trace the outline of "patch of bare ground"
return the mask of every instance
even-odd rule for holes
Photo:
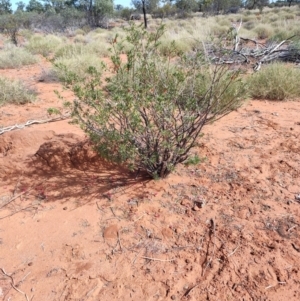
[[[206,160],[197,166],[181,166],[165,180],[151,181],[101,160],[93,150],[80,130],[66,120],[33,126],[0,135],[0,244],[0,296],[4,300],[132,300],[298,300],[300,296],[300,228],[300,114],[299,102],[274,102],[253,101],[212,125],[207,126],[199,147],[193,151]],[[0,107],[0,124],[5,126],[24,121],[24,113],[32,119],[43,115],[47,106],[56,98],[45,96],[41,86],[42,102],[18,107]]]

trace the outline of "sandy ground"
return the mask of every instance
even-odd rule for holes
[[[300,300],[300,102],[289,102],[250,101],[243,107],[212,125],[206,127],[199,147],[194,150],[204,161],[196,166],[180,166],[167,179],[155,181],[144,179],[103,161],[94,153],[81,130],[67,120],[31,126],[0,135],[0,299],[7,301],[23,300],[46,301],[78,300],[82,301],[103,300],[283,300]],[[9,105],[0,107],[0,128],[33,119],[48,118],[46,108],[61,106],[53,90],[61,88],[59,84],[40,79],[46,65],[12,70],[2,70],[0,74],[16,78],[21,78],[38,91],[40,100],[33,104],[18,106]]]

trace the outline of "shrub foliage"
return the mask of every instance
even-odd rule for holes
[[[202,52],[188,57],[184,55],[175,56],[173,52],[179,54],[175,46],[171,44],[167,55],[161,55],[158,50],[160,37],[165,33],[162,25],[154,34],[132,24],[127,33],[126,42],[132,45],[125,50],[126,56],[122,55],[124,51],[123,41],[118,42],[117,36],[112,45],[111,63],[105,73],[110,75],[103,82],[103,75],[92,66],[87,69],[85,76],[79,76],[73,72],[68,72],[67,87],[75,93],[77,99],[72,105],[73,117],[90,136],[101,156],[111,161],[126,165],[134,170],[146,171],[152,177],[165,177],[172,171],[177,164],[186,160],[189,156],[190,151],[195,145],[204,125],[222,117],[241,105],[244,94],[244,86],[239,77],[239,73],[234,71],[229,72],[225,66],[210,66]]]

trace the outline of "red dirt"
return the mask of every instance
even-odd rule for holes
[[[201,144],[194,152],[207,160],[196,166],[180,166],[167,179],[156,181],[145,180],[102,160],[94,153],[81,130],[67,120],[32,126],[0,135],[0,269],[0,296],[5,300],[26,300],[26,296],[35,300],[202,300],[300,300],[300,200],[300,102],[278,102],[250,101],[242,108],[205,129]],[[22,106],[11,105],[0,107],[0,126],[7,126],[33,119],[47,118],[46,108],[61,106],[53,91],[61,86],[57,83],[37,82],[42,68],[34,66],[16,70],[5,70],[0,73],[15,78],[23,78],[39,92],[40,101]],[[17,290],[12,288],[12,279]]]

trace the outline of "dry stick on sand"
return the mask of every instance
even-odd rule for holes
[[[30,188],[30,189],[23,192],[17,195],[12,197],[9,201],[0,207],[0,210],[15,200],[26,193],[33,189],[34,188]]]
[[[12,288],[16,290],[18,292],[25,296],[26,300],[26,301],[30,301],[31,300],[26,293],[22,291],[17,288],[13,278],[11,275],[7,274],[3,268],[0,268],[0,269],[5,276],[11,279],[11,284]]]
[[[28,120],[26,123],[22,124],[18,124],[11,126],[0,128],[0,135],[13,130],[22,129],[33,124],[41,124],[51,122],[59,121],[70,118],[70,114],[66,114],[58,117],[41,120]]]
[[[204,276],[206,271],[208,267],[211,263],[214,257],[215,251],[215,239],[216,241],[215,232],[215,223],[214,219],[211,219],[210,222],[211,222],[210,233],[210,238],[213,234],[214,235],[213,248],[212,256],[211,257],[207,262],[204,269],[203,269],[202,273],[202,277]],[[188,296],[193,289],[200,285],[200,282],[198,282],[187,290],[181,298]]]
[[[38,209],[38,207],[33,206],[29,206],[24,208],[23,208],[10,214],[3,217],[0,217],[0,220],[4,219],[8,217],[10,217],[22,211],[24,211],[30,208]]]
[[[27,193],[28,193],[36,187],[37,187],[47,181],[48,180],[46,180],[42,182],[34,186],[33,186],[19,194],[15,196],[14,195],[16,191],[16,187],[13,194],[13,195],[9,201],[0,207],[0,210],[5,207],[12,202],[21,196]],[[24,209],[26,209],[25,207]]]
[[[211,219],[211,223],[210,236],[213,234],[214,238],[213,245],[213,250],[211,258],[208,260],[206,265],[202,273],[202,276],[204,276],[206,271],[208,267],[211,263],[214,257],[215,251],[215,239],[216,241],[215,232],[215,223],[213,219]]]
[[[120,234],[118,230],[117,235],[118,239],[118,243],[120,247],[120,250],[123,251],[122,245],[120,239]]]
[[[140,258],[146,259],[154,261],[166,262],[170,262],[175,260],[175,258],[169,259],[165,259],[153,258],[144,256],[140,256]]]

